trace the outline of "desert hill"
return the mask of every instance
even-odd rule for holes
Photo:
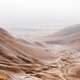
[[[57,44],[66,45],[70,46],[79,50],[80,48],[79,43],[80,45],[80,24],[78,24],[76,25],[70,26],[61,30],[58,32],[53,34],[46,37],[44,41],[45,42],[49,44]]]
[[[69,47],[60,45],[60,44],[56,46],[55,45],[49,46],[49,45],[45,43],[40,41],[38,42],[33,43],[28,41],[28,42],[21,39],[18,39],[14,37],[9,33],[5,30],[1,28],[0,29],[0,80],[80,80],[80,74],[76,74],[79,73],[80,73],[80,52],[74,49],[70,48]]]

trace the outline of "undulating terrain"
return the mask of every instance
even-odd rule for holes
[[[27,40],[19,39],[15,37],[14,37],[9,33],[5,30],[1,28],[0,29],[0,80],[80,80],[80,26],[79,24],[77,25],[71,26],[58,32],[45,37],[41,40],[32,41],[32,42]]]
[[[48,44],[53,44],[51,45],[56,44],[65,45],[78,49],[76,50],[80,50],[80,24],[75,24],[77,25],[70,26],[67,28],[65,28],[58,32],[54,34],[47,36],[46,40],[45,38],[44,41],[45,42]]]

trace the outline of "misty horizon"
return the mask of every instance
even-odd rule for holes
[[[79,0],[75,1],[77,0],[72,1],[74,0],[66,0],[68,1],[60,0],[39,0],[41,1],[33,0],[27,0],[29,1],[25,0],[2,0],[4,1],[0,1],[0,27],[1,27],[8,30],[10,32],[15,35],[15,34],[22,35],[20,34],[25,35],[29,35],[36,36],[34,35],[44,36],[58,31],[62,29],[63,28],[76,24],[80,24],[80,3],[79,5],[80,1]]]

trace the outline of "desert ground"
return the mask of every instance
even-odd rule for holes
[[[0,80],[80,80],[80,24],[76,24],[78,25],[71,26],[53,34],[44,37],[44,38],[32,41],[27,40],[19,39],[8,32],[7,30],[0,28]]]

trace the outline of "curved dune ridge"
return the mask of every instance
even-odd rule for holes
[[[20,40],[12,36],[6,31],[4,29],[0,28],[0,80],[80,80],[80,52],[76,51],[75,49],[69,48],[65,46],[65,47],[60,45],[56,46],[55,45],[53,46],[49,46],[48,44],[38,41],[40,42],[35,42],[31,43],[23,40]]]

